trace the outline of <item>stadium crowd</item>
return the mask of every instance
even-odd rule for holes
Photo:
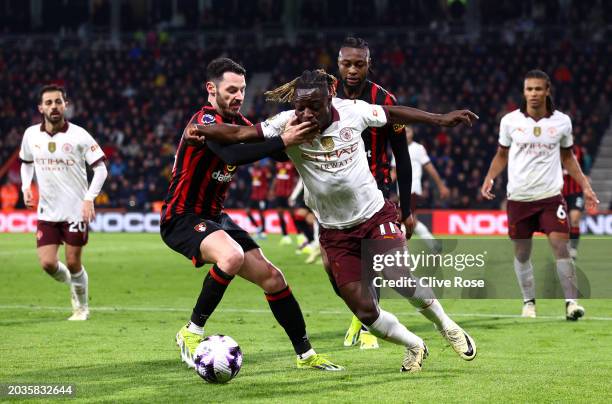
[[[169,33],[137,33],[117,46],[77,39],[41,39],[25,41],[3,41],[0,51],[0,93],[7,95],[0,100],[0,167],[4,166],[18,147],[25,128],[40,119],[36,106],[38,87],[49,82],[65,85],[71,103],[67,117],[90,131],[103,148],[108,158],[109,178],[96,204],[101,207],[147,210],[164,198],[177,144],[185,122],[205,103],[206,95],[202,85],[205,64],[215,56],[225,55],[243,63],[250,74],[257,72],[271,72],[271,87],[290,80],[307,68],[321,67],[336,73],[336,58],[342,34],[329,38],[318,35],[298,36],[296,44],[274,43],[261,48],[240,46],[229,48],[213,44],[202,46]],[[424,180],[423,208],[498,208],[500,201],[485,201],[480,197],[479,187],[496,148],[499,119],[521,103],[521,78],[526,71],[535,67],[547,70],[552,77],[556,107],[572,116],[576,142],[585,146],[594,159],[598,143],[608,124],[612,94],[612,45],[601,42],[590,42],[588,46],[567,40],[552,42],[520,34],[497,41],[440,41],[437,34],[425,35],[416,41],[406,33],[379,35],[369,38],[373,68],[370,78],[394,93],[401,104],[438,112],[467,107],[479,114],[480,120],[472,130],[417,127],[415,140],[424,144],[434,164],[451,190],[452,197],[445,201],[438,200],[428,179]],[[249,87],[256,95],[249,109],[241,111],[253,122],[266,117],[285,107],[265,103],[261,88]],[[246,207],[251,178],[245,167],[236,176],[228,202],[234,207]],[[0,170],[1,183],[19,183],[19,164],[15,161],[4,174]],[[497,182],[495,193],[503,196],[505,183]]]

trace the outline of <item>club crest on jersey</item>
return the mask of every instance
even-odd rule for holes
[[[198,224],[193,228],[198,232],[205,232],[207,228],[205,223],[203,222]]]
[[[64,143],[62,147],[62,150],[64,153],[68,153],[72,152],[73,148],[71,144],[68,143]]]
[[[397,134],[401,133],[405,127],[405,125],[399,124],[394,124],[393,127],[393,131]]]
[[[350,141],[352,138],[352,130],[349,128],[343,128],[339,133],[340,138],[344,141]]]
[[[556,135],[557,131],[555,127],[551,127],[547,129],[549,136],[554,137]]]
[[[534,127],[533,129],[533,133],[536,137],[540,136],[542,131],[541,128],[542,127]]]
[[[201,123],[205,125],[210,125],[215,123],[216,121],[214,116],[210,114],[204,114],[201,118]]]
[[[226,165],[226,169],[228,172],[232,172],[236,170],[236,166],[234,165]]]
[[[320,142],[324,150],[329,151],[333,150],[335,145],[332,137],[325,137],[321,138]]]

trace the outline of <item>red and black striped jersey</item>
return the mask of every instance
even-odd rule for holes
[[[580,194],[583,192],[581,187],[576,180],[571,177],[565,169],[563,171],[563,176],[564,182],[562,192],[563,196],[573,195],[576,194]],[[574,144],[572,150],[579,164],[583,171],[586,169],[584,155],[585,157],[585,149],[581,146]]]
[[[257,201],[266,200],[268,195],[269,187],[269,180],[271,177],[270,169],[266,166],[253,166],[248,169],[251,175],[251,192],[250,199]]]
[[[285,162],[276,162],[276,171],[274,185],[274,192],[276,197],[284,198],[288,198],[292,193],[296,183],[297,179],[297,173],[294,166],[292,162],[289,161]]]
[[[379,128],[368,128],[363,131],[361,135],[365,145],[365,149],[370,167],[372,173],[377,182],[379,189],[383,189],[391,183],[390,170],[389,141],[390,137],[400,135],[405,137],[405,131],[402,125],[389,125]],[[389,92],[377,84],[367,79],[366,83],[359,99],[371,104],[382,105],[397,105],[396,98]],[[337,98],[349,99],[344,92],[344,87],[340,84],[337,89]]]
[[[205,218],[212,218],[221,214],[231,181],[236,171],[236,166],[228,165],[206,145],[190,146],[181,138],[176,155],[169,188],[162,210],[161,217],[162,223],[177,215],[188,213],[192,213]],[[219,123],[229,123],[239,125],[252,126],[251,122],[241,115],[233,119],[224,119],[209,102],[189,120],[188,126],[194,123],[208,125]]]

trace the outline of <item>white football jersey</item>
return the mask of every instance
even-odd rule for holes
[[[500,124],[499,142],[501,146],[509,147],[507,196],[509,200],[518,201],[536,201],[560,194],[563,184],[562,166],[560,156],[560,148],[571,148],[573,144],[571,119],[566,114],[555,110],[551,116],[536,121],[517,109],[503,117]]]
[[[287,148],[286,152],[293,162],[304,183],[305,189],[304,198],[306,203],[313,211],[322,227],[340,229],[350,228],[366,221],[383,207],[384,199],[369,168],[361,132],[368,127],[382,127],[388,122],[385,112],[381,106],[369,104],[359,100],[344,100],[333,97],[332,102],[333,121],[330,126],[312,142]],[[280,136],[289,120],[295,115],[294,110],[282,112],[258,125],[258,129],[265,137]]]
[[[430,163],[430,159],[425,148],[420,144],[414,141],[412,141],[408,147],[409,153],[411,159],[412,175],[412,186],[411,191],[413,194],[422,195],[422,184],[423,166]]]
[[[39,191],[38,218],[45,221],[59,222],[68,221],[82,221],[82,202],[88,187],[86,168],[86,163],[90,165],[104,158],[104,153],[89,133],[84,129],[72,123],[67,123],[63,130],[53,135],[46,132],[42,124],[34,125],[26,129],[22,142],[19,157],[23,162],[33,162]]]

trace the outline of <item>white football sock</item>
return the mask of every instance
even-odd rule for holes
[[[455,324],[445,312],[440,302],[436,299],[420,299],[414,298],[412,299],[408,299],[411,304],[426,318],[436,325],[437,330],[442,330]]]
[[[573,300],[577,299],[578,295],[576,272],[574,263],[571,258],[566,258],[562,259],[558,259],[556,262],[556,266],[557,272],[561,285],[563,289],[566,300]]]
[[[55,273],[49,275],[52,277],[57,281],[60,282],[70,285],[71,276],[69,271],[67,267],[60,261],[58,261],[58,267]]]
[[[190,321],[188,324],[187,329],[191,332],[195,334],[202,335],[204,334],[203,327],[201,327]]]
[[[83,265],[79,272],[71,275],[71,285],[76,297],[78,302],[81,307],[88,307],[88,276]]]
[[[299,359],[301,359],[303,360],[308,358],[316,354],[316,352],[312,348],[307,351],[301,354],[297,355]]]
[[[515,256],[514,261],[514,268],[521,291],[523,296],[523,300],[526,301],[535,299],[535,286],[532,263],[529,259],[524,263],[519,262]]]
[[[422,222],[418,221],[414,229],[414,233],[420,237],[430,250],[434,249],[436,247],[435,238],[426,226]]]
[[[387,341],[408,347],[423,346],[423,340],[411,332],[403,325],[402,325],[394,315],[381,309],[380,314],[377,320],[367,327],[372,334]]]

